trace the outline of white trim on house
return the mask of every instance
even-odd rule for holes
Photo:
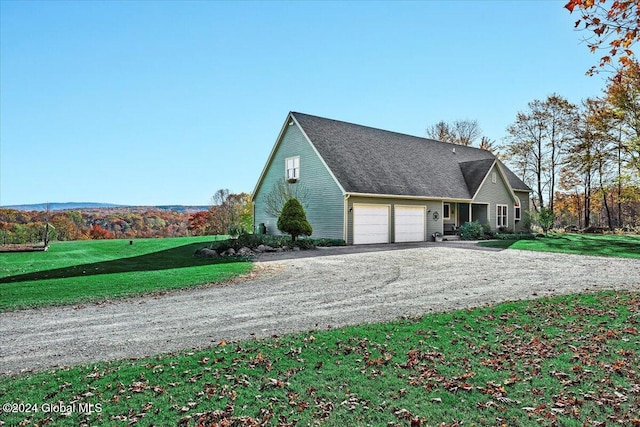
[[[348,229],[349,209],[349,199],[350,195],[346,193],[344,200],[343,217],[344,215],[343,234],[343,239],[347,244],[348,240],[348,233],[349,227]]]
[[[300,179],[300,155],[285,158],[285,179],[289,180],[290,179]]]
[[[482,205],[486,206],[487,217],[487,221],[490,225],[491,221],[491,209],[490,211],[491,203],[489,202],[475,202],[471,204],[470,203],[471,209],[471,213],[473,210],[473,205]],[[470,218],[470,221],[474,221],[477,219],[475,218]]]
[[[436,201],[441,201],[445,200],[448,202],[471,203],[473,201],[470,199],[458,199],[445,197],[423,196],[392,195],[388,194],[365,193],[361,193],[349,192],[347,195],[354,197],[381,198],[389,198],[400,199],[413,200]]]
[[[500,204],[496,204],[496,228],[504,227],[508,227],[509,226],[508,217],[508,205]],[[500,221],[501,217],[504,217],[504,224],[501,224]],[[503,208],[503,214],[500,213],[501,208]]]

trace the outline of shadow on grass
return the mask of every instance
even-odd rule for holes
[[[519,240],[489,240],[487,241],[481,241],[477,243],[477,246],[487,248],[503,249],[507,249],[514,245]]]
[[[205,243],[199,242],[137,256],[85,264],[49,270],[46,270],[0,278],[0,284],[42,280],[57,279],[107,274],[135,272],[154,271],[218,264],[239,262],[244,260],[232,258],[202,258],[194,256],[195,251],[204,247]]]

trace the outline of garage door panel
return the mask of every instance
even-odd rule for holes
[[[385,243],[389,243],[389,206],[369,205],[354,206],[353,212],[354,214],[354,244],[362,244]]]
[[[425,207],[397,207],[395,209],[395,242],[406,242],[425,241]]]

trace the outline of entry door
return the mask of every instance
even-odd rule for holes
[[[412,242],[425,241],[425,207],[403,206],[405,207],[395,206],[395,242]]]
[[[353,205],[353,226],[354,244],[364,244],[389,243],[389,206],[385,205]]]

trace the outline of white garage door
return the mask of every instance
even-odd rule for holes
[[[425,241],[425,207],[403,207],[395,206],[395,242],[408,242]]]
[[[376,205],[353,205],[354,225],[354,244],[362,244],[385,243],[389,243],[389,207]]]

